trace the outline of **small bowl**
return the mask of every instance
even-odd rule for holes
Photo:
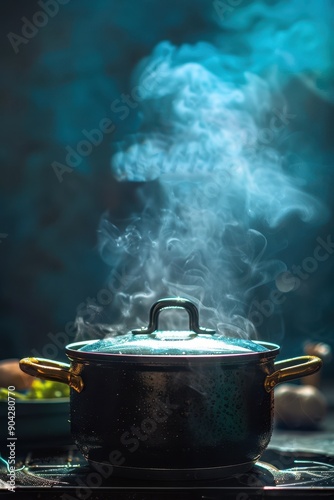
[[[16,437],[17,441],[22,440],[31,440],[35,441],[39,440],[63,438],[68,437],[70,440],[69,405],[69,397],[39,400],[15,400],[15,436],[8,435],[8,405],[7,401],[0,401],[0,418],[3,423],[0,428],[0,439],[3,443],[7,438]]]

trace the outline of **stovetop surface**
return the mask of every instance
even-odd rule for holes
[[[0,498],[38,499],[87,500],[119,499],[130,500],[185,500],[189,499],[200,500],[249,500],[267,497],[279,498],[334,499],[334,414],[331,410],[322,428],[315,431],[286,431],[275,429],[269,446],[252,470],[232,477],[212,480],[180,481],[154,481],[118,478],[103,469],[97,471],[89,467],[80,453],[73,444],[68,444],[72,438],[68,437],[61,442],[58,438],[47,442],[17,442],[15,482],[15,497],[8,489],[8,476],[5,462],[0,460]],[[2,458],[8,456],[8,450],[1,445]]]
[[[303,496],[309,498],[329,497],[334,498],[334,456],[307,451],[301,452],[291,452],[273,448],[267,449],[251,471],[223,479],[190,481],[149,481],[114,477],[108,470],[101,469],[97,471],[89,467],[74,445],[49,448],[41,446],[25,453],[17,464],[15,494],[22,498],[61,498],[65,500],[76,499],[87,500],[110,498],[139,499],[156,499],[173,498],[174,500],[192,498],[206,499],[231,498],[235,500],[245,500],[267,496],[290,498],[294,496]],[[6,493],[7,471],[3,465],[0,475],[0,495]]]

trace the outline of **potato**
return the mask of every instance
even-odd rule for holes
[[[7,359],[0,362],[0,387],[8,388],[8,386],[14,386],[16,390],[25,390],[30,388],[34,379],[34,378],[27,374],[22,371],[19,366],[19,359]]]
[[[293,429],[313,429],[322,421],[326,414],[327,408],[326,400],[322,393],[315,387],[310,385],[303,385],[281,384],[275,391],[275,420],[278,425]]]

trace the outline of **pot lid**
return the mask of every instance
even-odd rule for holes
[[[215,355],[248,354],[269,351],[264,346],[252,341],[240,338],[230,338],[222,334],[218,334],[213,330],[199,327],[198,309],[191,301],[181,298],[168,298],[159,300],[151,308],[148,327],[132,331],[126,334],[102,339],[85,344],[80,350],[86,352],[125,355],[177,356],[194,355]],[[159,330],[158,323],[159,314],[163,309],[185,309],[189,316],[189,330],[181,331]],[[226,331],[234,332],[239,330],[235,327],[227,325]]]

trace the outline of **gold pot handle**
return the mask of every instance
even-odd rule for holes
[[[31,357],[21,359],[19,363],[21,370],[32,376],[53,381],[61,382],[67,384],[78,392],[81,392],[84,386],[80,373],[83,365],[75,365],[71,367],[68,363],[56,362],[51,360]]]
[[[266,377],[264,385],[266,391],[269,392],[278,384],[290,380],[306,376],[316,372],[322,367],[322,360],[315,356],[302,356],[277,362],[274,364],[276,371]]]

